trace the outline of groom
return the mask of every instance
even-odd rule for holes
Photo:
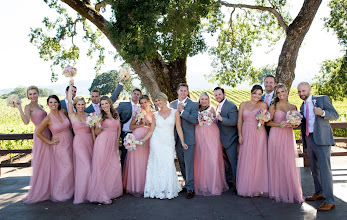
[[[315,193],[313,196],[305,198],[306,201],[315,201],[324,199],[324,203],[318,207],[317,211],[328,211],[335,207],[333,192],[333,182],[330,159],[331,153],[331,145],[335,145],[329,120],[337,120],[339,116],[328,96],[324,95],[320,96],[315,96],[310,94],[311,89],[309,84],[306,82],[301,82],[297,88],[299,97],[304,101],[300,108],[300,112],[304,117],[301,126],[301,130],[304,148],[307,148],[307,151],[310,162],[310,166],[315,188]]]
[[[237,128],[238,112],[237,106],[232,102],[226,99],[224,89],[220,87],[216,87],[214,90],[214,95],[217,102],[219,103],[216,110],[217,122],[219,128],[220,134],[220,138],[223,146],[226,150],[227,155],[232,167],[232,173],[234,177],[235,188],[233,191],[234,194],[237,194],[236,187],[236,180],[238,157],[237,153],[238,141],[238,132]]]
[[[195,125],[197,124],[198,120],[197,121],[198,116],[199,106],[197,102],[195,102],[188,98],[189,90],[187,83],[179,83],[177,91],[178,95],[178,99],[170,103],[170,108],[176,109],[180,112],[181,120],[181,124],[184,136],[184,142],[188,145],[188,149],[183,148],[179,138],[177,138],[177,132],[175,132],[176,146],[176,152],[181,170],[184,179],[186,183],[187,194],[185,198],[189,199],[193,198],[195,194],[194,189],[194,160],[195,138]]]

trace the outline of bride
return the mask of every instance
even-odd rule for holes
[[[168,98],[164,93],[160,92],[154,96],[155,103],[160,109],[158,112],[154,113],[154,117],[149,131],[142,141],[145,141],[151,137],[150,142],[150,151],[147,168],[144,195],[145,198],[171,199],[178,196],[178,194],[182,189],[177,176],[174,160],[175,154],[174,128],[175,126],[184,148],[188,150],[188,146],[185,143],[181,124],[179,112],[168,107],[167,104]]]

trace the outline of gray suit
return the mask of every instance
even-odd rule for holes
[[[222,121],[217,121],[220,133],[220,138],[224,148],[226,149],[227,155],[230,162],[232,166],[232,170],[235,182],[236,185],[236,181],[237,168],[238,158],[237,152],[238,140],[238,132],[237,128],[238,114],[238,110],[236,105],[232,102],[226,99],[222,107],[220,115],[221,115],[222,119]]]
[[[269,126],[265,126],[266,131],[268,136],[269,136],[269,134],[271,127]],[[263,101],[265,102],[265,98],[266,92],[263,96],[262,94],[261,101]],[[272,101],[273,97],[274,99],[274,92],[273,95],[270,97]],[[270,107],[273,103],[271,101],[270,105]]]
[[[66,115],[68,113],[67,106],[65,100],[66,99],[64,99],[60,101],[61,107],[62,110],[63,108],[66,112]]]
[[[312,100],[316,100],[316,104],[314,104],[314,107],[319,107],[325,111],[325,116],[323,117],[315,115],[314,129],[313,132],[306,136],[306,118],[303,118],[301,126],[301,130],[303,139],[303,144],[304,148],[307,148],[307,151],[310,162],[310,166],[312,175],[314,182],[315,188],[315,192],[323,194],[326,203],[334,204],[333,187],[333,182],[331,170],[330,156],[331,154],[331,145],[335,145],[331,128],[329,120],[337,120],[339,116],[336,110],[335,110],[329,97],[324,95],[325,96],[312,96]],[[304,115],[304,102],[300,108],[301,114]]]
[[[85,112],[89,114],[90,113],[94,113],[95,111],[95,110],[92,104],[91,104],[86,108],[84,109],[84,113]]]
[[[178,137],[177,132],[175,132],[176,146],[176,152],[181,170],[183,177],[186,182],[186,190],[194,190],[194,163],[195,141],[195,126],[198,121],[198,115],[199,107],[198,103],[191,100],[191,99],[187,98],[185,104],[184,110],[181,114],[181,124],[183,132],[184,138],[185,143],[188,145],[188,149],[186,150],[183,148],[180,140]],[[170,103],[170,107],[177,110],[178,99]]]

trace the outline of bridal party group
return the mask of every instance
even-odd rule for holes
[[[23,109],[20,100],[13,104],[18,109],[23,122],[27,125],[31,120],[35,125],[32,152],[33,156],[32,163],[33,171],[30,181],[30,189],[23,201],[27,203],[34,203],[46,200],[57,202],[73,199],[74,205],[87,202],[109,204],[124,193],[128,193],[137,197],[171,199],[177,197],[182,188],[186,191],[186,199],[192,199],[195,195],[208,196],[217,196],[230,189],[235,194],[245,197],[263,196],[279,202],[289,203],[306,201],[325,200],[318,210],[327,211],[334,207],[333,185],[330,162],[330,151],[334,141],[329,121],[338,119],[338,115],[328,96],[312,96],[310,85],[304,81],[297,86],[298,94],[303,101],[298,111],[296,106],[288,102],[288,90],[284,84],[275,84],[275,77],[268,75],[264,81],[265,94],[261,85],[253,85],[250,94],[250,100],[243,102],[238,106],[226,98],[225,90],[217,86],[211,95],[203,91],[197,101],[189,99],[189,86],[183,82],[177,86],[178,99],[170,103],[166,94],[159,92],[150,98],[138,89],[133,90],[130,101],[121,101],[115,109],[114,105],[123,89],[123,77],[111,97],[101,96],[99,90],[92,90],[90,98],[92,102],[87,108],[85,98],[76,95],[77,90],[72,79],[67,87],[65,99],[61,100],[55,95],[51,95],[47,98],[48,112],[38,103],[39,89],[35,86],[30,86],[27,90],[27,96],[30,101]],[[314,196],[304,198],[301,186],[300,171],[296,164],[297,150],[293,128],[300,126],[304,146],[307,150],[315,189]],[[176,156],[184,181],[180,182],[176,173],[175,158]],[[219,103],[216,107],[211,106],[212,97]],[[157,111],[152,110],[155,104]]]

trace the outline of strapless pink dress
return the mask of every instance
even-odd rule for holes
[[[95,140],[92,159],[92,171],[91,180],[87,196],[87,200],[91,202],[104,202],[117,197],[121,196],[123,193],[122,180],[122,176],[120,160],[118,151],[118,129],[120,125],[120,121],[112,119],[107,119],[102,122],[102,130]]]
[[[58,138],[60,143],[56,145],[52,145],[53,151],[53,155],[51,167],[51,201],[65,201],[73,197],[74,191],[74,180],[73,157],[72,149],[73,138],[72,133],[70,127],[70,121],[63,113],[59,112],[60,116],[63,120],[62,124],[54,115],[50,113],[49,116],[53,124],[49,128],[52,133],[52,138]]]
[[[195,148],[194,171],[194,189],[196,194],[199,195],[209,196],[216,195],[221,195],[223,191],[229,190],[225,177],[225,172],[222,149],[222,145],[220,139],[219,130],[217,125],[215,122],[208,126],[200,126],[198,123],[195,127]]]
[[[242,134],[243,138],[243,144],[240,145],[238,165],[237,180],[237,191],[240,196],[251,197],[257,195],[268,196],[268,173],[267,162],[268,164],[267,155],[267,135],[264,125],[258,131],[257,126],[258,122],[255,118],[256,112],[260,109],[256,109],[252,111],[245,110],[242,112],[243,116]]]
[[[301,203],[304,201],[302,193],[300,171],[296,165],[295,160],[298,156],[294,133],[292,128],[288,128],[272,127],[270,131],[268,142],[268,156],[269,178],[269,197],[276,200],[278,202],[282,202],[291,203],[296,202]],[[279,123],[282,121],[286,121],[286,112],[280,111],[276,111],[274,115],[273,121]]]
[[[52,150],[51,146],[47,144],[40,139],[36,135],[36,131],[38,126],[41,122],[47,115],[46,111],[40,110],[36,110],[31,116],[31,120],[35,125],[35,129],[33,137],[33,143],[32,152],[33,158],[31,164],[33,168],[32,175],[30,179],[30,184],[31,188],[26,196],[23,200],[24,203],[34,203],[50,199],[51,195],[51,183],[50,179],[51,175],[51,164]],[[51,133],[47,127],[42,133],[43,136],[48,139],[51,139]]]
[[[124,188],[126,189],[126,192],[131,194],[137,197],[140,197],[144,195],[144,191],[146,176],[146,172],[148,160],[149,152],[149,143],[150,139],[145,142],[145,145],[137,145],[136,150],[128,151],[126,158],[124,170],[123,181]],[[149,130],[149,127],[142,127],[134,130],[133,133],[136,139],[136,140],[140,140],[144,138],[147,134]],[[151,121],[151,118],[146,115],[147,120]]]
[[[76,204],[82,203],[86,201],[86,197],[88,192],[91,175],[91,166],[93,146],[94,142],[90,128],[85,122],[74,122],[72,125],[75,135],[73,141],[73,155],[74,163],[75,185],[74,199],[73,203]]]

